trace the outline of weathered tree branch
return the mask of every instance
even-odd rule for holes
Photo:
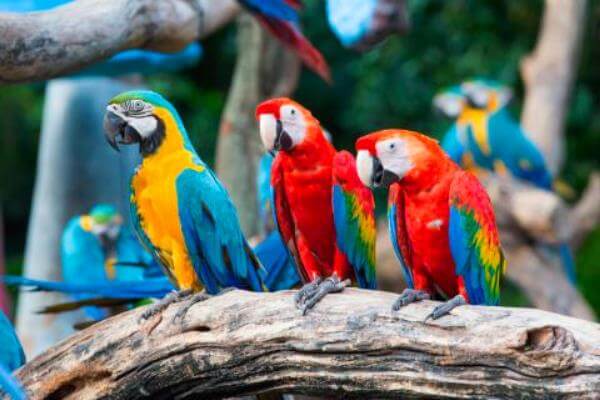
[[[45,12],[22,14],[0,13],[0,83],[9,83],[42,80],[67,74],[127,49],[139,48],[170,52],[178,51],[192,41],[205,37],[230,21],[241,10],[236,0],[163,0],[159,1],[149,0],[79,0]]]
[[[304,318],[294,305],[292,291],[264,294],[234,291],[193,306],[182,321],[173,320],[176,312],[185,302],[172,306],[162,315],[138,325],[139,309],[111,318],[73,336],[34,359],[17,372],[32,399],[70,399],[212,398],[271,391],[364,398],[456,398],[460,397],[497,398],[592,398],[600,392],[600,325],[539,310],[468,306],[460,307],[441,320],[423,322],[436,303],[428,301],[408,306],[398,312],[390,311],[395,294],[347,288],[343,293],[329,296]]]
[[[238,18],[238,54],[234,73],[219,131],[216,159],[216,172],[228,190],[237,209],[242,227],[246,234],[252,236],[260,233],[256,199],[256,175],[258,160],[264,151],[259,137],[254,113],[256,105],[267,98],[281,96],[290,96],[296,87],[300,71],[300,62],[297,56],[262,28],[255,19],[246,13]]]
[[[521,120],[524,127],[530,134],[532,139],[543,151],[551,171],[555,174],[560,170],[564,161],[565,147],[565,136],[564,131],[569,99],[575,79],[586,16],[587,0],[546,0],[543,18],[537,44],[532,54],[524,58],[521,64],[521,73],[526,89],[526,93]]]
[[[571,225],[574,227],[571,242],[574,248],[578,248],[588,234],[600,224],[600,172],[593,172],[589,179],[588,185],[578,202],[570,211],[570,215]]]

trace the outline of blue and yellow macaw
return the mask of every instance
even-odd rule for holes
[[[494,81],[483,79],[472,79],[450,88],[437,95],[434,99],[434,105],[447,116],[457,120],[446,134],[442,142],[443,147],[453,160],[468,169],[492,171],[500,175],[510,175],[545,190],[553,190],[553,178],[540,151],[523,130],[520,125],[510,114],[506,107],[512,96],[512,90]],[[575,282],[575,270],[573,257],[567,243],[559,244],[559,251],[565,272],[571,281]]]
[[[146,252],[139,243],[123,225],[123,220],[114,206],[107,204],[100,204],[93,207],[89,214],[75,217],[68,222],[62,236],[61,247],[61,254],[63,278],[64,282],[70,284],[99,284],[117,280],[122,281],[139,281],[145,278],[147,274],[160,268],[154,261],[151,255]],[[87,316],[95,320],[103,319],[108,315],[107,311],[94,307],[85,307]],[[85,294],[73,294],[73,298],[78,301],[94,297]]]
[[[8,394],[14,400],[21,400],[27,399],[22,388],[16,380],[10,373],[25,363],[25,356],[20,342],[11,323],[1,310],[0,312],[0,389]]]
[[[263,267],[248,244],[241,230],[236,211],[225,189],[213,172],[199,157],[192,145],[179,115],[173,106],[159,94],[150,91],[138,90],[123,93],[113,98],[107,107],[104,123],[108,142],[118,151],[117,142],[124,145],[137,143],[143,158],[131,180],[131,194],[130,199],[131,215],[136,232],[144,245],[160,263],[173,283],[181,292],[149,311],[146,317],[157,312],[183,295],[204,290],[209,294],[216,294],[224,289],[232,287],[261,292],[265,289],[260,277]],[[202,296],[194,296],[200,301]]]

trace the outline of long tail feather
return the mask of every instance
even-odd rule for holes
[[[54,305],[47,306],[37,311],[38,314],[46,314],[59,313],[77,310],[83,307],[91,306],[104,307],[115,307],[128,305],[136,301],[135,299],[126,299],[104,298],[91,298],[77,301],[53,304]]]
[[[283,43],[295,51],[301,59],[305,65],[311,69],[327,82],[331,83],[331,76],[328,64],[323,56],[304,36],[293,24],[287,21],[283,21],[261,15],[256,16],[263,26]]]
[[[0,278],[0,280],[8,285],[28,288],[34,291],[39,291],[58,292],[70,294],[90,294],[98,297],[137,300],[148,298],[161,298],[174,289],[172,285],[166,277],[152,278],[136,281],[117,281],[94,284],[77,284],[71,283],[36,280],[18,276],[7,275]]]
[[[0,365],[0,388],[10,396],[14,400],[26,400],[27,397],[21,386],[14,376],[11,375],[11,374],[4,366]]]
[[[576,283],[576,270],[574,258],[570,248],[567,243],[561,243],[559,246],[560,257],[564,271],[570,282],[574,284]]]

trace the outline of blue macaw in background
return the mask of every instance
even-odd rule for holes
[[[123,225],[123,220],[113,205],[101,204],[93,207],[88,215],[74,217],[67,224],[62,236],[61,247],[61,252],[63,279],[65,283],[74,284],[98,284],[116,280],[121,281],[141,281],[149,275],[154,277],[161,268]],[[108,311],[94,307],[85,307],[86,315],[95,320],[104,319]],[[80,294],[74,294],[73,298],[78,301],[88,299],[90,295]]]
[[[393,33],[403,33],[408,29],[409,25],[404,8],[404,3],[397,0],[327,0],[327,16],[330,27],[343,46],[359,50],[368,50]]]
[[[20,385],[10,373],[25,363],[25,356],[20,342],[16,334],[12,325],[4,313],[0,311],[0,389],[8,394],[14,400],[23,400],[27,398]]]
[[[443,91],[434,97],[434,106],[445,115],[456,120],[442,140],[442,147],[454,161],[469,169],[480,169],[492,171],[500,175],[510,175],[545,190],[553,191],[553,178],[541,152],[529,138],[520,125],[512,116],[506,106],[512,97],[512,90],[495,81],[484,79],[471,79]],[[571,282],[575,282],[575,264],[568,244],[562,242],[559,246],[559,252],[565,272]]]

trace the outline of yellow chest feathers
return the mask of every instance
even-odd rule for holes
[[[197,286],[197,281],[193,273],[193,268],[185,247],[185,242],[179,218],[179,210],[176,186],[176,179],[185,169],[192,169],[200,172],[204,170],[203,166],[197,165],[193,162],[193,154],[184,147],[183,140],[170,114],[160,116],[165,124],[165,138],[156,152],[145,157],[132,179],[131,186],[132,191],[131,200],[136,206],[141,227],[152,244],[158,251],[162,260],[173,274],[181,288],[188,288]]]

